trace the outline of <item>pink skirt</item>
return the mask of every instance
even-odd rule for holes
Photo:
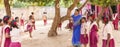
[[[85,38],[84,35],[85,34],[81,34],[80,39],[80,43],[83,44],[88,44],[88,36],[87,33]]]
[[[109,46],[107,47],[115,47],[114,39],[111,39],[109,43]],[[103,40],[102,47],[106,47],[107,43],[107,40]]]
[[[33,30],[32,25],[27,25],[27,31],[32,32]]]
[[[8,47],[21,47],[21,44],[18,42],[11,42],[10,46]]]
[[[23,26],[24,24],[24,20],[22,18],[20,21],[20,25]]]

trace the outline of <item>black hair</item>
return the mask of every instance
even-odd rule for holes
[[[105,18],[107,21],[105,23],[107,24],[109,21],[109,17],[107,16],[102,16],[102,20],[103,22]]]
[[[82,17],[79,22],[81,25],[82,23],[82,19],[84,19],[86,23],[86,18],[84,17]]]
[[[32,16],[34,13],[35,12],[31,12]]]
[[[16,21],[14,20],[12,20],[10,26],[11,24],[11,27],[19,29],[17,28],[19,28]]]
[[[19,19],[19,17],[15,17],[15,21],[17,19]]]
[[[0,19],[0,24],[2,21],[2,19]]]
[[[79,9],[75,9],[75,11],[79,12]]]
[[[4,16],[3,18],[3,22],[6,24],[8,24],[8,20],[12,17],[8,16]]]

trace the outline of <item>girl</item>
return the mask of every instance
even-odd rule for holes
[[[97,33],[98,29],[97,24],[94,20],[95,18],[93,14],[91,14],[89,18],[90,18],[91,23],[90,24],[90,35],[89,33],[90,39],[90,47],[97,47],[98,39],[98,34]]]
[[[15,21],[16,21],[18,26],[20,26],[19,21],[19,17],[15,17]]]
[[[117,30],[118,30],[118,27],[119,17],[118,13],[115,13],[113,17],[113,21],[114,29]]]
[[[29,35],[31,39],[32,37],[32,33],[34,25],[33,23],[34,19],[33,20],[32,16],[30,16],[29,19],[27,26],[27,31],[29,31]]]
[[[10,32],[10,28],[9,23],[10,25],[11,20],[10,16],[4,16],[3,20],[4,24],[2,30],[2,42],[1,47],[9,47],[10,43],[11,43]]]
[[[23,13],[22,16],[20,18],[20,25],[23,26],[24,26],[24,24]]]
[[[104,16],[103,19],[104,26],[102,34],[103,38],[102,37],[103,44],[102,42],[102,47],[115,47],[114,39],[112,35],[112,33],[113,29],[111,25],[112,25],[109,21],[108,17]]]
[[[44,25],[48,24],[47,23],[47,17],[45,16],[43,16]]]
[[[32,19],[32,23],[35,31],[36,28],[35,23],[34,12],[31,12],[31,15],[30,15]]]
[[[58,25],[58,30],[62,30],[62,24],[61,21]]]
[[[20,33],[21,31],[18,27],[17,22],[13,20],[11,23],[12,31],[10,33],[11,38],[11,42],[9,47],[21,47],[20,38]]]
[[[81,36],[80,40],[81,44],[85,45],[83,46],[86,47],[87,47],[88,41],[88,37],[86,25],[86,18],[84,17],[80,20],[81,26]]]
[[[69,20],[68,27],[71,31],[73,28],[73,23],[72,18]]]

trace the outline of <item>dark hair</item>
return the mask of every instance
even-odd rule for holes
[[[2,21],[2,19],[0,19],[0,24]]]
[[[8,16],[5,16],[3,17],[3,21],[6,25],[7,24],[9,19],[12,17]]]
[[[19,28],[16,21],[14,20],[12,20],[10,26],[11,24],[11,27],[19,29],[17,28]]]
[[[79,12],[79,9],[75,9],[75,11]]]
[[[102,18],[102,22],[103,21],[107,24],[109,21],[109,17],[107,16],[103,16]]]
[[[83,16],[79,22],[81,25],[82,23],[82,19],[84,19],[86,23],[86,18],[84,17]]]
[[[35,12],[31,12],[32,16],[34,13]]]
[[[19,19],[19,17],[15,17],[15,21],[17,19]]]

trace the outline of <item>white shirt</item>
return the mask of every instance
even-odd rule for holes
[[[81,28],[81,34],[85,34],[85,31],[87,35],[87,30],[86,23],[82,23]]]
[[[108,24],[104,26],[102,34],[104,41],[105,39],[106,41],[108,36],[106,35],[110,34],[111,38],[110,36],[110,39],[113,39],[112,32],[113,32],[113,28],[110,22]]]
[[[90,31],[90,25],[91,21],[87,21],[86,25],[87,27],[86,26],[87,29],[88,34]]]
[[[11,38],[12,42],[21,42],[21,35],[20,34],[21,30],[16,28],[13,28],[11,32],[10,33]]]

